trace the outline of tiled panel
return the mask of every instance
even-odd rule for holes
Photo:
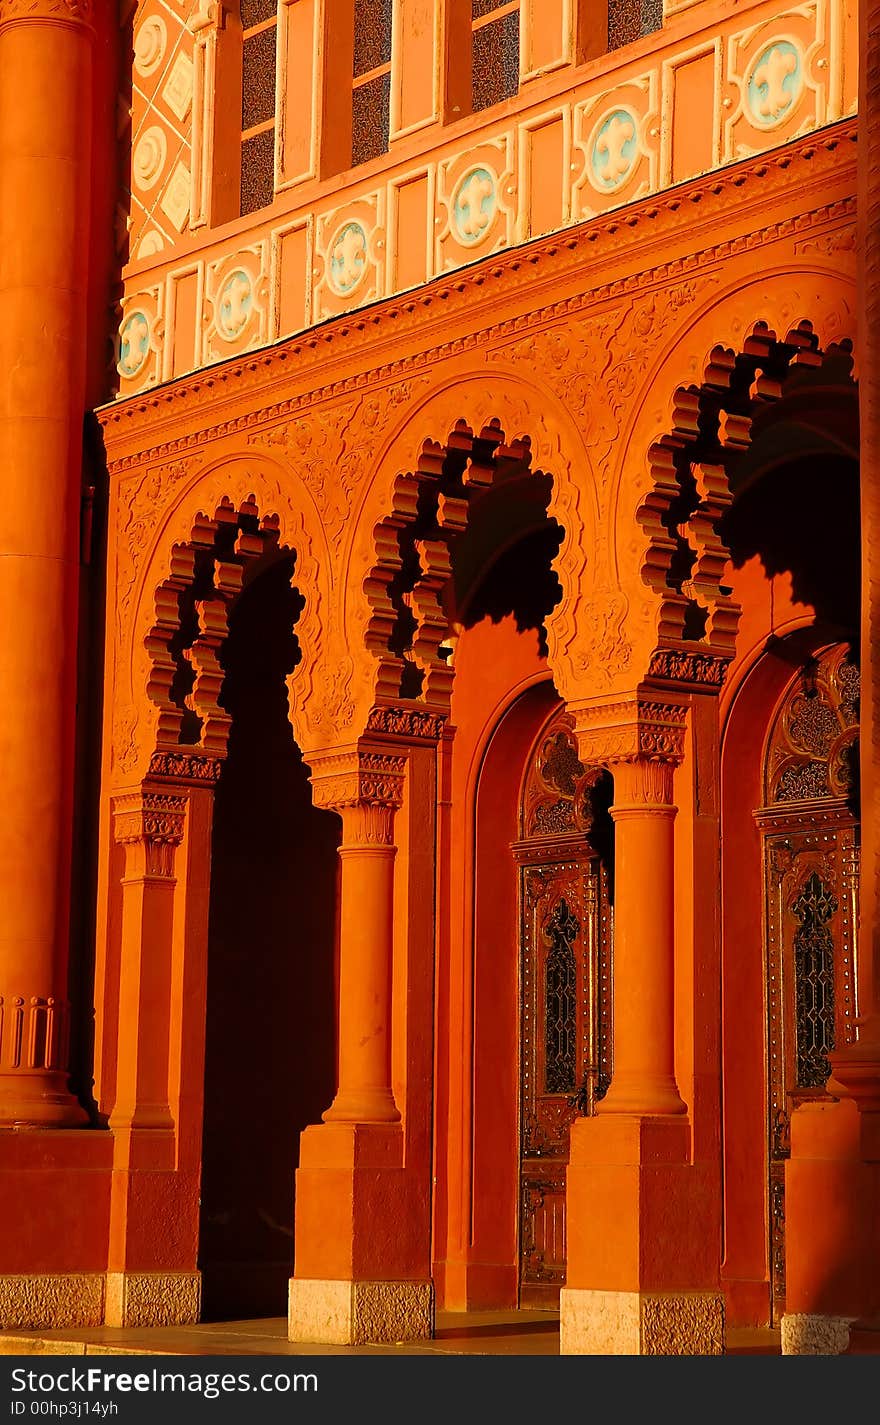
[[[201,34],[193,0],[146,0],[127,22],[133,38],[134,90],[121,109],[121,128],[132,125],[132,192],[122,194],[119,238],[126,243],[126,207],[131,207],[131,259],[124,279],[123,324],[118,345],[119,394],[130,393],[184,370],[188,340],[178,325],[195,289],[201,304],[194,361],[213,362],[391,295],[537,235],[607,212],[717,167],[774,147],[855,112],[857,77],[856,0],[754,0],[720,11],[699,1],[667,0],[666,13],[676,21],[650,39],[576,68],[542,52],[547,73],[527,79],[517,98],[449,128],[423,121],[437,101],[426,93],[408,117],[423,116],[388,154],[373,160],[364,173],[317,176],[314,140],[317,91],[307,94],[318,48],[308,44],[327,0],[291,0],[283,5],[279,92],[285,95],[276,165],[281,184],[271,207],[233,230],[188,229],[192,47],[186,19]],[[561,59],[570,43],[571,0],[552,0],[559,12]],[[187,269],[199,268],[205,279],[174,292],[185,237]],[[437,42],[427,26],[427,0],[412,0],[425,27],[425,54]],[[521,6],[528,52],[530,16],[541,0]],[[175,314],[165,352],[164,308]]]
[[[131,86],[120,95],[119,126],[126,176],[119,207],[118,240],[121,252],[137,260],[172,250],[189,221],[191,198],[191,131],[194,71],[192,35],[186,24],[195,5],[192,0],[147,0],[130,14],[123,28],[123,47],[131,57]]]

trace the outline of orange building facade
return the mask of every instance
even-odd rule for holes
[[[779,1324],[786,1353],[838,1352],[880,1308],[880,1043],[876,999],[875,642],[877,187],[880,159],[877,27],[848,0],[640,0],[144,0],[117,13],[103,0],[0,0],[0,103],[1,466],[8,486],[0,645],[0,1327],[167,1324],[287,1313],[292,1341],[352,1344],[430,1337],[436,1309],[559,1308],[563,1354],[721,1354],[728,1326]]]

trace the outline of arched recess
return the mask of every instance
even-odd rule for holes
[[[859,629],[858,410],[850,342],[844,338],[822,351],[810,321],[803,318],[779,340],[764,322],[755,323],[738,353],[716,347],[701,386],[682,388],[676,395],[674,430],[651,448],[652,469],[658,480],[639,517],[652,538],[644,578],[660,600],[653,675],[671,679],[696,675],[698,680],[719,687],[727,666],[732,665],[718,717],[723,720],[721,757],[723,1278],[730,1324],[763,1324],[780,1313],[784,1279],[784,1206],[780,1194],[782,1150],[776,1107],[771,1106],[772,1063],[765,1047],[774,1036],[772,1021],[766,1017],[783,969],[770,944],[780,933],[780,895],[786,895],[790,943],[795,900],[778,886],[774,912],[769,891],[782,859],[800,837],[826,836],[818,830],[829,809],[805,805],[786,819],[768,799],[762,749],[766,748],[781,700],[822,648],[856,645]]]
[[[119,1126],[131,1056],[167,1062],[168,1118],[178,1143],[175,1171],[168,1180],[177,1226],[166,1242],[152,1233],[159,1268],[184,1273],[201,1268],[204,1316],[283,1314],[293,1262],[294,1175],[301,1131],[330,1103],[335,1085],[335,953],[337,817],[315,808],[296,735],[291,685],[307,699],[316,662],[301,655],[322,597],[304,521],[286,495],[271,508],[252,493],[236,499],[216,488],[239,484],[232,469],[194,485],[169,516],[143,579],[141,609],[131,600],[129,629],[143,628],[152,569],[164,574],[153,587],[152,618],[143,640],[144,662],[117,666],[117,687],[143,673],[142,704],[136,709],[138,790],[111,791],[110,807],[115,836],[108,875],[107,944],[102,966],[100,1085],[111,1126]],[[167,896],[162,917],[131,914],[137,887],[128,845],[145,844],[148,865],[159,868],[144,896]],[[135,1193],[113,1234],[122,1242],[151,1232]],[[117,779],[127,750],[117,746]],[[140,751],[149,735],[153,752]]]
[[[297,587],[297,552],[281,544],[277,515],[261,515],[251,496],[237,505],[224,496],[211,517],[197,515],[189,542],[172,550],[172,574],[156,591],[157,620],[146,639],[153,670],[147,691],[159,708],[158,745],[192,746],[223,759],[214,795],[208,920],[204,1122],[202,1133],[199,1254],[205,1320],[284,1314],[294,1262],[294,1185],[301,1132],[330,1104],[335,1087],[337,816],[313,807],[307,772],[290,719],[288,687],[301,659],[296,625],[307,601]]]
[[[785,1230],[784,1177],[790,1115],[798,1103],[823,1091],[826,1073],[816,1068],[826,1049],[847,1042],[855,1012],[856,897],[858,845],[857,781],[851,760],[857,737],[858,675],[850,641],[821,620],[772,638],[735,688],[722,744],[722,837],[725,1243],[723,1275],[734,1321],[757,1325],[782,1316],[785,1298]],[[821,985],[811,985],[810,959],[815,969],[827,949],[834,963],[831,1021],[827,1012],[827,966],[819,968]],[[808,902],[813,876],[821,881],[827,901],[819,916]]]
[[[450,726],[441,743],[437,851],[437,977],[435,1023],[435,1144],[434,1271],[439,1302],[449,1307],[511,1307],[520,1301],[523,1155],[520,1140],[519,873],[512,846],[520,841],[520,781],[533,741],[560,697],[549,680],[547,620],[563,595],[554,566],[565,533],[549,512],[552,476],[533,467],[529,436],[508,442],[497,417],[475,432],[460,420],[445,445],[424,443],[416,472],[396,479],[395,510],[376,525],[376,559],[365,584],[373,606],[369,637],[377,662],[377,701],[429,706],[449,715]],[[537,1258],[553,1255],[549,1244],[532,1252],[536,1288],[558,1293],[558,1261],[542,1281]],[[537,1192],[532,1183],[527,1230],[535,1228]],[[572,831],[580,853],[585,850],[585,827]]]
[[[599,510],[595,482],[576,418],[549,389],[493,367],[490,371],[462,371],[414,404],[377,461],[375,475],[366,487],[343,552],[342,619],[347,627],[363,628],[369,657],[353,670],[350,694],[356,724],[366,716],[377,698],[392,696],[406,670],[408,686],[422,687],[417,701],[447,703],[449,688],[450,577],[455,551],[478,506],[497,485],[544,481],[546,511],[565,534],[552,563],[566,594],[544,623],[558,685],[564,687],[566,669],[554,653],[558,625],[574,605],[588,600],[595,573],[593,555]],[[414,638],[401,660],[402,623],[408,622]],[[412,606],[404,615],[401,602]]]

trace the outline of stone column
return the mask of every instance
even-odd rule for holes
[[[391,1086],[391,980],[394,920],[394,818],[403,796],[407,756],[378,747],[362,745],[311,760],[314,803],[342,816],[338,1091],[321,1124],[304,1131],[296,1179],[295,1274],[290,1283],[289,1335],[292,1340],[345,1344],[430,1337],[433,1323],[432,1291],[410,1223],[412,1206],[404,1166],[404,1131]]]
[[[599,1107],[599,1112],[649,1115],[686,1113],[674,1076],[674,840],[673,757],[635,757],[607,762],[614,779],[614,801],[611,811],[615,826],[615,904],[613,1022],[614,1070],[611,1084]]]
[[[572,707],[581,761],[608,765],[614,777],[613,817],[615,824],[612,1081],[595,1117],[578,1118],[572,1126],[567,1184],[567,1284],[561,1295],[561,1350],[563,1354],[719,1354],[723,1344],[723,1305],[719,1289],[720,1233],[707,1214],[706,1169],[692,1160],[692,1123],[675,1081],[675,959],[674,772],[684,753],[687,702],[658,701],[638,693],[613,703]]]
[[[861,490],[861,660],[860,745],[861,865],[859,900],[858,987],[858,1037],[856,1043],[831,1055],[830,1100],[797,1108],[791,1119],[791,1155],[786,1167],[786,1311],[781,1324],[783,1354],[839,1354],[848,1348],[852,1322],[862,1319],[880,1325],[880,1247],[876,1227],[880,1204],[880,822],[880,737],[877,708],[880,679],[880,393],[878,320],[880,316],[880,2],[859,0],[860,41],[858,191],[859,327],[858,334]]]
[[[85,396],[87,271],[91,149],[92,0],[0,0],[0,306],[0,477],[7,514],[0,538],[0,796],[0,978],[0,1125],[59,1126],[83,1123],[87,1117],[67,1088],[67,979],[73,786],[82,422]]]
[[[390,799],[359,799],[334,803],[331,808],[341,814],[343,833],[340,847],[341,889],[338,1092],[323,1116],[325,1122],[368,1123],[398,1122],[400,1118],[391,1087],[390,1030],[394,871],[396,847],[392,836],[399,784],[393,772],[386,783],[367,788],[367,794],[384,792]],[[318,783],[317,805],[325,793],[328,786]],[[364,789],[362,783],[351,789],[355,794]]]
[[[114,1139],[105,1317],[107,1325],[128,1326],[189,1323],[199,1320],[200,1278],[198,1271],[170,1271],[168,1253],[178,1254],[186,1233],[179,1191],[178,1141],[170,1101],[171,1080],[172,970],[175,931],[176,855],[185,835],[188,800],[183,788],[169,790],[146,787],[137,792],[117,796],[114,803],[115,837],[124,850],[120,939],[116,1097],[108,1120]]]

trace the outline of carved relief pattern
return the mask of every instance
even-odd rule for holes
[[[402,804],[407,756],[362,748],[314,757],[310,763],[314,805],[320,808],[347,813],[343,820],[345,830],[344,843],[390,844],[393,824],[393,811]]]
[[[442,716],[416,709],[390,706],[374,707],[369,714],[366,732],[378,732],[412,741],[437,741],[441,735],[446,719]]]
[[[114,798],[114,836],[119,845],[138,847],[143,853],[142,872],[151,877],[167,879],[173,878],[175,849],[181,843],[184,834],[187,798],[149,791]]]
[[[570,1125],[577,1113],[589,1113],[608,1085],[611,1070],[610,1015],[611,944],[608,869],[591,837],[599,811],[599,768],[583,766],[577,755],[570,716],[562,710],[545,725],[532,750],[520,798],[520,838],[512,848],[520,867],[520,967],[521,1013],[520,1113],[521,1121],[520,1246],[521,1294],[536,1304],[547,1286],[559,1286],[565,1278],[565,1173]],[[563,807],[567,814],[547,829],[540,813]]]
[[[91,23],[93,12],[93,0],[0,0],[0,24],[10,20],[46,17],[52,19],[73,22]]]
[[[809,661],[795,681],[775,723],[767,762],[765,796],[767,803],[812,800],[853,795],[857,787],[858,765],[859,670],[847,649],[838,645]]]
[[[117,246],[122,258],[143,261],[174,249],[188,225],[191,201],[193,91],[194,81],[194,41],[188,22],[198,0],[189,0],[175,9],[149,0],[144,4],[130,9],[123,27],[123,53],[133,55],[129,83],[119,96],[120,138],[131,150],[130,183],[121,191],[117,219]],[[132,372],[134,386],[142,384]]]
[[[248,435],[248,444],[282,451],[293,469],[309,490],[331,543],[337,539],[350,515],[354,496],[361,488],[368,471],[377,454],[376,442],[387,439],[388,424],[394,421],[396,411],[410,403],[427,382],[425,377],[400,381],[325,409],[310,409],[306,418],[291,421]]]
[[[149,561],[156,579],[167,585],[168,570],[178,557],[174,550],[193,544],[193,530],[198,528],[204,541],[210,522],[203,511],[225,511],[222,522],[229,532],[230,508],[237,509],[229,490],[250,491],[238,500],[237,510],[252,514],[257,507],[278,512],[266,517],[264,537],[273,525],[272,542],[280,541],[281,518],[284,525],[284,548],[296,551],[296,586],[309,592],[297,626],[302,658],[288,680],[290,714],[299,735],[304,728],[320,733],[320,721],[329,720],[334,729],[343,728],[353,709],[346,710],[352,661],[343,654],[328,671],[322,661],[323,642],[333,634],[333,617],[324,615],[326,582],[330,571],[318,564],[310,531],[297,498],[297,492],[269,470],[240,465],[240,454],[194,486],[191,480],[199,465],[178,460],[119,483],[116,514],[117,660],[113,747],[114,767],[125,776],[144,763],[155,746],[161,708],[155,701],[144,704],[140,692],[153,677],[152,655],[147,646],[153,636],[157,611],[155,586],[145,584],[144,567]],[[258,552],[243,540],[240,555],[246,564]],[[165,612],[173,624],[176,617],[173,590]],[[155,549],[156,530],[162,528],[162,549]],[[179,486],[190,484],[189,492],[180,500]],[[333,681],[333,691],[323,686],[323,677]],[[227,599],[231,591],[219,589],[220,598]],[[227,568],[221,580],[235,577]]]
[[[627,779],[627,799],[668,802],[672,769],[684,756],[686,709],[683,704],[637,698],[611,703],[598,703],[570,709],[575,724],[579,754],[582,760],[607,765],[615,764],[615,776]]]

